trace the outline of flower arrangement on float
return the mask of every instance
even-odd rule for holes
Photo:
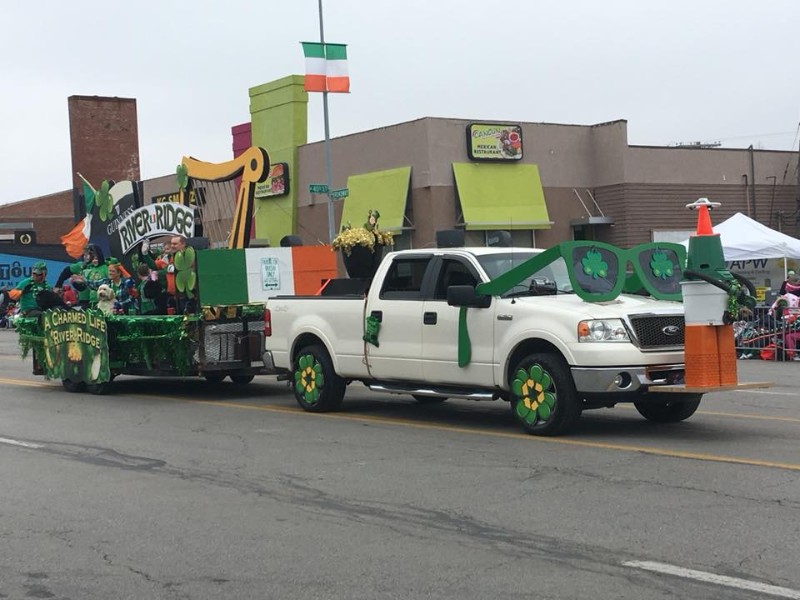
[[[380,214],[377,210],[369,209],[366,223],[361,227],[353,227],[349,221],[341,227],[341,231],[331,242],[332,250],[341,251],[348,274],[352,277],[372,277],[382,257],[383,248],[394,244],[393,233],[380,230],[378,223]]]

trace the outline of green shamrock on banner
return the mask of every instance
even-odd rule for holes
[[[585,255],[581,262],[585,274],[590,276],[594,279],[607,277],[608,272],[608,264],[603,260],[600,252],[594,249],[590,249]]]
[[[179,251],[175,254],[173,262],[176,271],[175,280],[176,290],[187,295],[185,296],[190,299],[194,297],[193,289],[195,289],[197,280],[196,274],[193,268],[196,254],[194,248],[188,246],[185,250]]]
[[[183,164],[179,164],[176,169],[176,173],[178,186],[180,190],[185,190],[188,184],[188,171],[187,167]]]
[[[107,221],[113,209],[113,199],[110,193],[110,185],[107,180],[103,180],[95,196],[95,201],[98,207],[100,219],[104,222]]]
[[[675,270],[675,266],[664,252],[654,252],[651,257],[650,266],[653,275],[662,279],[667,279],[672,276]]]

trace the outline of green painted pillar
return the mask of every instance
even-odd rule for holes
[[[268,239],[271,246],[278,246],[281,237],[294,233],[296,221],[298,147],[307,143],[307,115],[308,93],[304,91],[304,76],[293,75],[249,89],[252,145],[266,148],[272,163],[285,162],[289,167],[289,195],[255,200],[255,237]]]

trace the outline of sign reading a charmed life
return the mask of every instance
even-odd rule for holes
[[[169,235],[178,235],[188,238],[194,236],[194,209],[177,203],[164,202],[144,206],[133,211],[120,222],[118,228],[122,253],[126,254],[141,241],[155,237]]]
[[[48,379],[69,380],[73,382],[102,383],[110,380],[110,372],[108,356],[107,327],[104,314],[98,310],[89,310],[83,311],[73,310],[53,309],[42,313],[44,357],[41,364]]]

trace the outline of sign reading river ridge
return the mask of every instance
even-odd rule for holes
[[[194,236],[194,212],[192,208],[176,203],[163,202],[144,206],[135,210],[126,216],[119,224],[118,228],[123,254],[127,254],[133,247],[143,240],[166,235],[178,235],[189,238]]]

